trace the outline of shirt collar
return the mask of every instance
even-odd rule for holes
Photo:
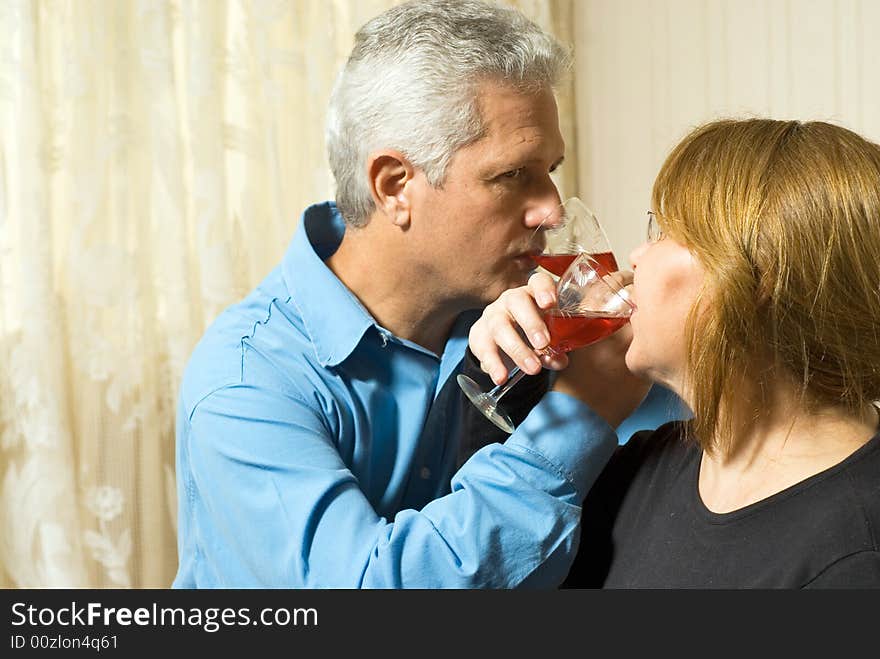
[[[296,233],[282,263],[282,273],[293,302],[299,309],[306,330],[313,344],[319,363],[323,366],[336,366],[346,359],[356,348],[367,329],[375,324],[374,319],[356,297],[325,264],[324,260],[334,253],[341,242],[345,229],[344,220],[332,201],[309,206],[303,213],[299,229]]]

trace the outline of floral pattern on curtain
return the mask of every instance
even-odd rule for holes
[[[306,204],[332,197],[333,184],[323,149],[324,108],[336,73],[348,53],[356,27],[395,2],[372,0],[4,0],[0,5],[0,495],[0,587],[168,588],[176,572],[174,433],[177,387],[189,354],[209,322],[246,293],[280,260]],[[514,2],[546,29],[570,29],[571,0]],[[570,117],[571,93],[564,89],[561,100],[562,117]],[[570,122],[565,124],[570,153],[574,152]],[[570,158],[565,180],[576,177]]]

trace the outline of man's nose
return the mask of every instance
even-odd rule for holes
[[[543,225],[547,229],[558,226],[562,220],[562,216],[560,207],[561,201],[558,191],[554,184],[551,189],[549,188],[540,195],[530,206],[527,210],[525,217],[525,223],[528,228],[537,228]]]

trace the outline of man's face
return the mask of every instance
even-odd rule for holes
[[[446,297],[462,302],[465,307],[477,307],[493,301],[506,289],[525,284],[534,265],[528,254],[536,249],[535,230],[560,201],[557,189],[550,175],[564,158],[564,142],[559,129],[556,103],[550,88],[528,96],[508,87],[487,83],[480,88],[479,105],[486,129],[484,137],[456,152],[447,170],[446,178],[441,188],[432,188],[420,172],[410,193],[413,237],[421,272],[444,283]]]

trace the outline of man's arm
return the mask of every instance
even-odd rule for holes
[[[564,579],[576,549],[581,505],[587,490],[614,450],[617,438],[610,426],[568,396],[549,393],[505,444],[491,444],[478,451],[452,479],[452,492],[419,510],[403,510],[392,519],[379,518],[342,459],[320,415],[304,400],[254,385],[234,385],[220,389],[201,401],[189,418],[187,447],[190,474],[183,474],[186,505],[194,507],[189,525],[197,546],[185,560],[195,562],[192,572],[206,582],[195,585],[221,587],[292,587],[465,588],[530,586],[554,587]]]

